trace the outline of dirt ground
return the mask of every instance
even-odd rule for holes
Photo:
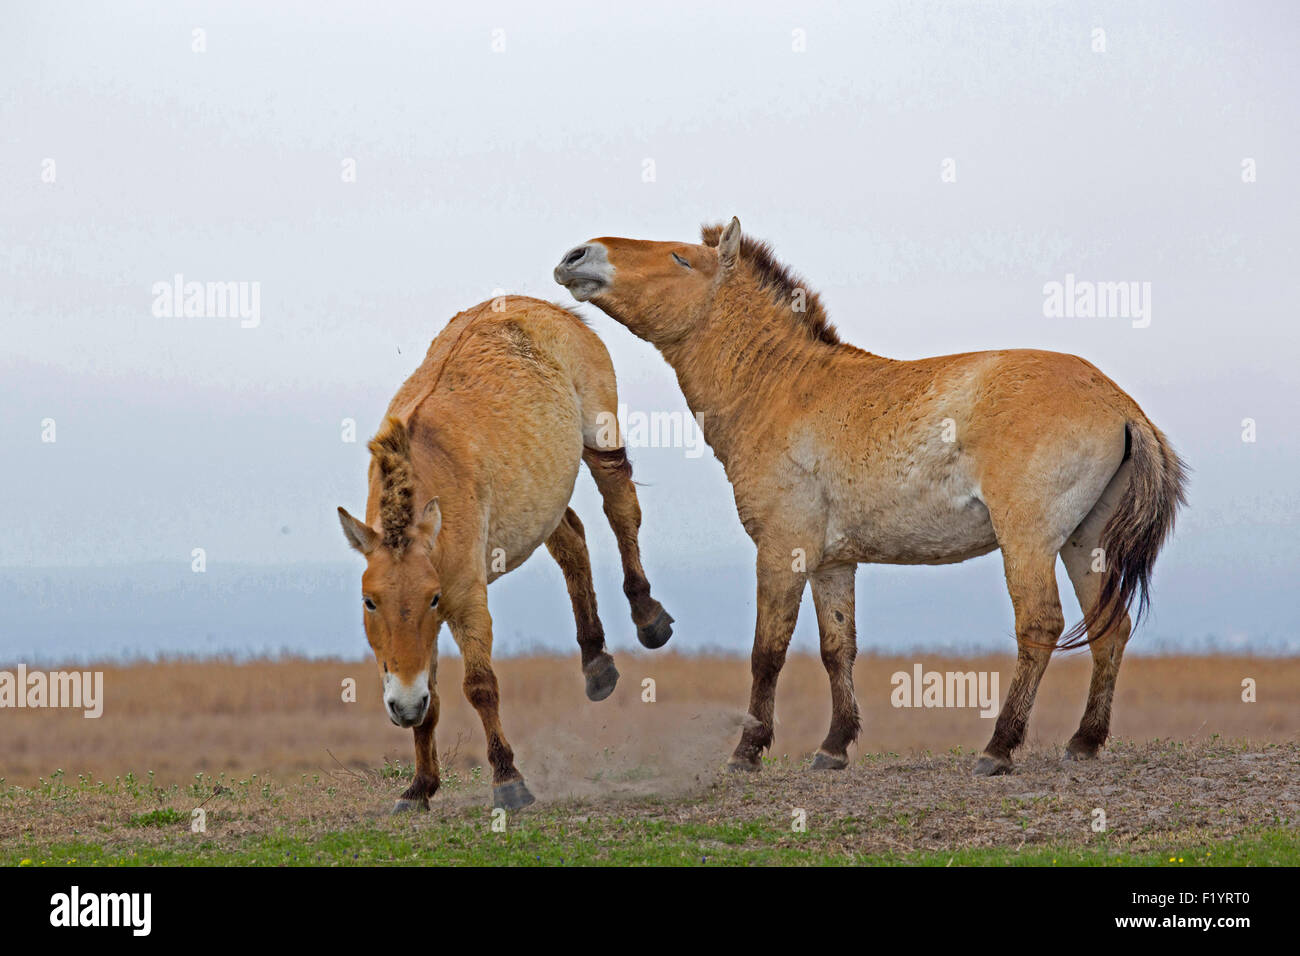
[[[748,833],[748,845],[783,849],[814,843],[819,864],[885,855],[1002,851],[1017,855],[1047,846],[1060,855],[1099,845],[1115,863],[1153,852],[1181,864],[1183,848],[1232,845],[1223,843],[1261,831],[1300,834],[1300,744],[1253,745],[1165,742],[1134,744],[1120,739],[1099,761],[1062,765],[1057,749],[1024,751],[1015,774],[989,779],[970,775],[970,755],[867,756],[841,771],[812,771],[807,762],[778,758],[753,774],[706,768],[690,780],[623,771],[619,761],[602,753],[591,758],[594,771],[580,786],[538,787],[539,803],[517,813],[515,825],[550,833],[575,853],[584,846],[611,847],[670,828],[695,834],[689,845],[695,856],[724,850],[738,828]],[[428,813],[388,815],[394,797],[408,781],[379,771],[336,767],[285,780],[261,775],[214,784],[212,777],[165,790],[137,778],[94,789],[71,789],[65,779],[34,790],[9,790],[0,819],[0,851],[48,860],[48,846],[67,840],[90,841],[127,860],[159,851],[195,852],[189,824],[194,806],[208,813],[203,842],[211,851],[238,849],[246,841],[280,834],[319,840],[370,828],[432,847],[461,842],[481,847],[477,864],[497,862],[489,836],[490,786],[486,774],[449,772]],[[264,847],[266,863],[288,862]],[[306,862],[338,863],[339,853]],[[161,813],[171,814],[157,824],[139,822]],[[1214,865],[1215,859],[1186,861]]]
[[[728,773],[723,766],[738,736],[748,691],[748,663],[742,659],[661,655],[622,656],[616,694],[598,705],[586,701],[577,660],[539,657],[502,660],[498,665],[506,729],[537,804],[524,812],[538,833],[616,848],[659,824],[702,835],[755,826],[756,840],[779,849],[815,838],[819,862],[913,852],[1005,851],[1098,846],[1097,814],[1104,814],[1104,851],[1116,860],[1207,840],[1227,840],[1272,828],[1293,833],[1300,815],[1300,661],[1290,659],[1134,657],[1125,662],[1115,708],[1114,737],[1096,762],[1062,763],[1062,748],[1082,710],[1090,663],[1086,655],[1057,659],[1048,671],[1014,775],[988,779],[969,772],[994,723],[969,708],[897,708],[891,702],[893,673],[997,670],[1005,693],[1011,659],[862,658],[855,671],[864,731],[847,770],[813,772],[807,758],[820,742],[830,716],[825,673],[816,657],[792,657],[778,687],[776,747],[759,774]],[[67,839],[91,839],[124,853],[192,846],[186,824],[195,805],[209,812],[206,840],[214,852],[280,832],[327,838],[370,826],[406,839],[422,833],[438,847],[458,838],[477,846],[491,806],[479,719],[459,692],[460,660],[442,662],[440,743],[445,781],[428,814],[387,815],[410,775],[411,734],[389,725],[380,706],[377,677],[370,662],[181,662],[105,668],[105,711],[99,720],[54,710],[0,710],[0,775],[4,780],[0,848],[18,852]],[[1257,702],[1242,702],[1242,680],[1255,680]],[[356,679],[357,701],[343,702],[343,681]],[[708,856],[711,837],[701,836],[691,852]],[[790,821],[802,814],[807,834],[793,835]]]
[[[10,785],[29,786],[61,769],[66,780],[155,772],[157,783],[189,783],[195,773],[291,777],[325,768],[373,768],[412,760],[412,733],[391,726],[380,705],[378,679],[372,662],[286,660],[245,663],[175,662],[104,668],[104,716],[85,720],[77,710],[0,709],[0,776]],[[663,795],[694,789],[721,767],[737,740],[750,688],[748,662],[742,658],[684,656],[668,653],[617,656],[622,678],[613,696],[599,704],[586,701],[576,652],[571,658],[543,656],[499,660],[503,723],[520,768],[539,797],[596,797],[620,786]],[[1154,740],[1192,745],[1239,741],[1252,747],[1300,740],[1300,659],[1130,656],[1123,665],[1114,707],[1113,737],[1144,746]],[[986,743],[994,724],[972,708],[897,708],[891,704],[891,675],[920,664],[928,671],[996,671],[1004,695],[1015,660],[1009,656],[966,659],[862,656],[854,674],[864,730],[850,756],[926,761],[960,747],[964,763]],[[771,757],[796,762],[817,748],[830,720],[827,678],[817,657],[791,656],[778,686],[776,738]],[[1026,750],[1052,762],[1077,725],[1086,694],[1090,661],[1086,653],[1060,657],[1048,669],[1030,722]],[[466,771],[485,762],[481,724],[460,691],[461,660],[449,657],[440,663],[441,718],[436,738],[446,766]],[[356,702],[344,702],[342,684],[348,677],[356,681]],[[1242,681],[1256,681],[1256,702],[1242,702]],[[647,680],[653,681],[654,702],[645,702]]]

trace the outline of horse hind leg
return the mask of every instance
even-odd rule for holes
[[[639,642],[650,650],[662,647],[671,637],[673,619],[653,596],[641,562],[638,539],[641,520],[641,511],[625,450],[622,446],[610,449],[584,447],[583,456],[602,497],[604,512],[616,537],[623,567],[624,579],[623,590],[628,599]]]
[[[583,525],[573,509],[567,509],[561,523],[546,541],[546,547],[562,571],[573,608],[577,629],[577,638],[581,651],[582,668],[586,681],[586,694],[591,701],[605,700],[613,692],[619,676],[612,657],[606,652],[603,628],[598,616],[590,562]]]
[[[1066,760],[1084,760],[1095,758],[1108,737],[1114,689],[1124,650],[1130,635],[1131,621],[1126,613],[1108,632],[1089,634],[1093,665],[1086,707],[1078,729],[1066,746]],[[1086,615],[1097,601],[1107,558],[1100,544],[1101,534],[1129,480],[1130,465],[1126,462],[1116,474],[1093,509],[1069,538],[1060,552],[1081,608]]]
[[[1013,603],[1018,651],[1016,671],[995,725],[994,733],[974,769],[975,775],[988,776],[1010,772],[1013,768],[1011,754],[1022,742],[1041,678],[1064,628],[1064,621],[1055,580],[1055,549],[1049,549],[1003,544],[1004,565],[1008,590]]]

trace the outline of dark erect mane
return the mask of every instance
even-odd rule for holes
[[[368,445],[372,455],[372,467],[379,469],[381,479],[380,500],[380,521],[385,546],[400,554],[409,542],[408,531],[414,519],[414,475],[410,457],[409,431],[400,419],[390,416],[385,419],[380,431]]]
[[[769,243],[742,235],[739,257],[750,265],[758,280],[760,290],[767,291],[778,304],[790,309],[791,315],[802,323],[812,339],[830,344],[839,344],[841,340],[830,322],[817,294],[785,265],[776,259]],[[702,243],[717,247],[725,225],[720,223],[701,227]],[[804,312],[796,311],[793,307],[798,292],[803,292]]]

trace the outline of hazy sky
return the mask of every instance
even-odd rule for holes
[[[365,508],[365,445],[389,399],[450,316],[502,289],[571,303],[549,274],[565,249],[595,235],[694,240],[700,223],[736,215],[811,282],[847,341],[898,359],[1016,345],[1077,353],[1096,363],[1138,401],[1192,466],[1191,503],[1158,567],[1153,626],[1164,633],[1291,641],[1297,565],[1297,306],[1298,5],[1292,3],[832,4],[223,4],[16,4],[0,34],[0,482],[5,511],[0,567],[169,562],[188,575],[191,549],[205,547],[210,565],[350,560],[333,508]],[[698,636],[746,647],[752,630],[752,556],[718,461],[677,449],[632,449],[645,517],[642,545],[657,592],[713,568],[736,572],[715,596],[692,584],[687,602],[735,607],[735,634]],[[926,604],[969,593],[1009,631],[1010,610],[995,555],[955,569],[862,570],[859,592],[883,601],[894,584]],[[623,398],[634,410],[685,410],[673,376],[656,352],[590,306],[583,309],[613,355]],[[1045,318],[1043,285],[1070,274],[1081,280],[1150,282],[1151,325],[1136,329],[1127,318]],[[179,274],[196,281],[260,283],[260,322],[155,316],[153,285]],[[618,567],[593,486],[584,475],[575,498],[599,567]],[[877,624],[865,599],[858,618],[865,648]],[[340,441],[342,419],[358,421],[359,442]],[[908,627],[902,603],[880,639]],[[976,617],[954,599],[953,631]],[[1244,418],[1256,420],[1257,441],[1242,442]],[[41,441],[50,418],[58,440]]]

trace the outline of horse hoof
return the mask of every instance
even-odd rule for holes
[[[826,753],[822,751],[818,751],[815,755],[813,760],[811,769],[816,770],[841,770],[848,766],[848,760],[847,756],[837,756]]]
[[[675,620],[661,607],[658,615],[652,623],[638,627],[637,632],[638,639],[643,646],[649,649],[657,649],[666,644],[672,635],[672,624]]]
[[[590,701],[601,701],[609,697],[614,690],[618,680],[619,674],[610,655],[602,654],[583,670],[586,677],[586,694]]]
[[[416,799],[400,798],[396,800],[391,812],[392,816],[407,812],[412,812],[417,811],[428,812],[430,808],[428,799],[423,797]]]
[[[978,760],[972,773],[977,776],[995,776],[1010,773],[1013,769],[1013,763],[1007,758],[997,758],[987,755],[983,755]]]
[[[493,807],[509,810],[517,810],[535,803],[535,798],[528,789],[522,779],[518,779],[494,786],[493,791]]]
[[[1085,761],[1097,759],[1100,746],[1072,739],[1067,745],[1063,758],[1064,761]]]
[[[758,760],[747,760],[744,758],[733,755],[728,761],[727,766],[728,771],[735,773],[745,772],[750,773],[755,773],[760,771],[761,765]]]

